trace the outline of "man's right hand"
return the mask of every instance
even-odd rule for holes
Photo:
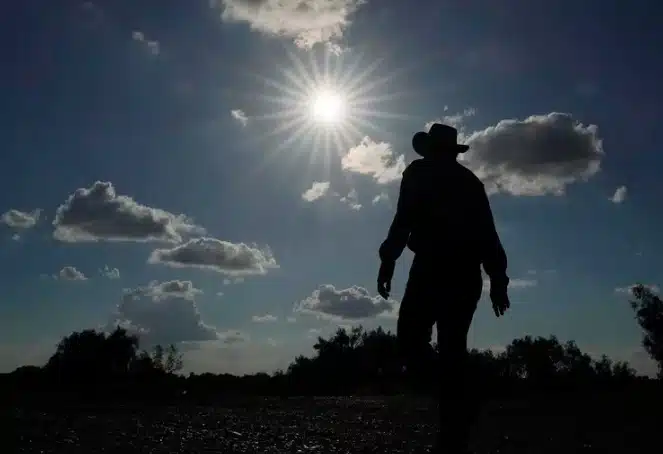
[[[390,294],[391,288],[391,281],[393,277],[395,266],[395,262],[389,262],[383,261],[380,266],[377,282],[378,286],[378,292],[384,299],[388,299]]]
[[[491,283],[490,293],[490,297],[492,302],[492,306],[496,317],[500,317],[509,309],[510,305],[510,301],[508,296],[507,289],[508,285],[496,285]]]

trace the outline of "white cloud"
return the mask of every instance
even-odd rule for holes
[[[517,279],[510,279],[509,285],[509,289],[521,289],[530,288],[538,285],[538,281],[533,279],[521,279],[515,278]],[[490,279],[484,279],[483,284],[483,290],[490,290]]]
[[[11,208],[0,217],[0,224],[4,224],[13,229],[22,230],[29,229],[35,226],[39,220],[41,213],[41,209],[36,209],[31,212],[25,212]]]
[[[225,285],[238,284],[244,282],[244,278],[242,277],[236,277],[232,279],[228,278],[224,278],[222,282],[224,286]]]
[[[252,29],[271,35],[293,38],[297,46],[308,49],[317,43],[331,43],[343,37],[343,32],[350,23],[349,18],[366,0],[210,0],[211,5],[222,10],[222,19],[228,21],[247,22]]]
[[[610,199],[613,203],[618,204],[624,202],[627,196],[627,187],[625,186],[621,186],[616,189],[614,194],[613,195]]]
[[[399,180],[406,166],[404,155],[395,155],[389,143],[383,142],[374,142],[371,138],[367,136],[356,146],[350,149],[342,158],[341,163],[343,169],[348,171],[371,176],[380,184],[386,184]]]
[[[160,55],[160,43],[155,40],[151,40],[147,39],[144,33],[139,31],[133,31],[132,34],[132,39],[137,42],[143,44],[152,55]]]
[[[548,276],[555,275],[558,271],[554,269],[542,269],[544,270],[528,269],[526,273],[530,275],[535,275]]]
[[[178,268],[187,267],[211,270],[231,276],[254,275],[265,275],[269,269],[279,268],[269,248],[262,249],[242,243],[233,243],[213,238],[196,238],[169,249],[157,249],[153,251],[148,259],[148,263],[165,265]]]
[[[203,234],[205,229],[194,224],[192,220],[183,215],[176,215],[163,210],[139,204],[130,197],[116,194],[112,183],[97,181],[89,188],[78,188],[57,210],[53,224],[55,228],[54,237],[59,240],[68,242],[113,241],[128,241],[139,242],[154,241],[181,242],[183,234]]]
[[[614,288],[616,293],[627,294],[632,295],[633,293],[633,288],[636,287],[636,284],[626,286]],[[652,292],[658,294],[661,290],[659,286],[654,284],[645,284],[644,287],[648,289]]]
[[[277,317],[270,314],[266,314],[262,316],[258,316],[256,315],[252,316],[252,321],[256,323],[268,323],[275,322],[279,319]]]
[[[289,323],[294,323],[298,320],[294,317],[290,316],[286,318],[286,321]]]
[[[427,122],[425,125],[426,130],[430,129],[431,126],[435,123],[440,123],[452,126],[456,128],[461,132],[464,128],[464,123],[465,119],[474,116],[476,113],[476,109],[472,108],[468,108],[462,112],[443,116],[434,120]],[[448,109],[445,105],[445,111]]]
[[[175,280],[164,282],[151,281],[147,286],[130,289],[126,289],[111,322],[111,326],[122,326],[140,335],[141,343],[151,345],[158,343],[165,344],[196,341],[210,341],[222,339],[221,334],[213,327],[205,324],[202,320],[195,301],[195,296],[203,292],[193,286],[192,281],[184,281]]]
[[[352,189],[348,194],[348,195],[340,198],[340,201],[347,204],[351,209],[356,211],[361,210],[362,206],[358,201],[358,195],[356,190]]]
[[[320,286],[307,298],[295,304],[294,312],[316,315],[322,318],[337,320],[356,320],[369,318],[392,313],[397,305],[396,301],[391,300],[387,301],[378,296],[372,297],[365,288],[356,286],[345,289],[336,289],[333,285],[326,284]]]
[[[118,268],[111,268],[107,265],[105,265],[104,268],[99,270],[100,274],[105,277],[109,279],[119,279],[120,277],[120,272]]]
[[[246,126],[248,122],[248,117],[242,110],[238,109],[233,109],[235,110],[231,110],[231,116],[242,124],[242,126]]]
[[[388,194],[384,192],[381,192],[381,193],[375,196],[372,200],[372,204],[375,205],[381,203],[389,203],[390,200]]]
[[[64,266],[55,277],[60,280],[75,281],[84,281],[88,278],[81,272],[72,266]]]
[[[474,132],[465,138],[464,142],[470,145],[470,150],[462,156],[462,161],[482,179],[490,193],[503,192],[515,195],[524,195],[535,196],[549,194],[561,195],[565,193],[566,186],[577,181],[586,181],[599,171],[602,158],[604,154],[597,126],[593,125],[586,126],[574,120],[570,114],[553,112],[548,114],[531,116],[524,120],[504,120],[483,130]]]
[[[137,295],[148,296],[157,301],[172,297],[176,297],[193,300],[197,294],[203,293],[202,290],[195,288],[191,281],[172,280],[163,282],[151,281],[147,286],[129,290],[125,290],[125,295]]]
[[[330,182],[314,182],[311,187],[302,194],[302,199],[309,202],[312,202],[319,199],[327,194],[329,190],[330,186]]]

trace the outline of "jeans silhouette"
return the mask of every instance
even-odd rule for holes
[[[439,411],[440,421],[439,444],[454,449],[464,449],[467,444],[470,430],[479,410],[479,401],[471,383],[476,379],[468,371],[467,335],[482,291],[482,277],[480,268],[472,269],[458,269],[440,273],[440,257],[426,257],[416,254],[411,268],[404,296],[401,303],[397,325],[397,337],[411,383],[419,389],[433,387],[439,398]],[[430,345],[433,324],[437,324],[438,355]]]

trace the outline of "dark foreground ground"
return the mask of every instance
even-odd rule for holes
[[[267,453],[429,453],[435,430],[435,408],[428,400],[406,397],[383,398],[254,398],[216,406],[183,405],[177,406],[87,405],[14,407],[10,409],[10,429],[0,447],[2,453]],[[568,397],[542,398],[487,403],[475,432],[474,442],[476,453],[623,453],[628,454],[661,452],[661,399],[637,398],[627,395],[604,395],[580,399]]]

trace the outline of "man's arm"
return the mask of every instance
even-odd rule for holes
[[[507,267],[507,258],[506,254],[495,227],[494,218],[486,192],[482,185],[480,192],[480,201],[482,246],[481,253],[483,268],[488,275],[492,285],[506,289],[509,283],[509,279],[506,273]]]
[[[401,255],[407,244],[411,230],[413,205],[415,203],[413,187],[413,177],[408,167],[403,173],[395,216],[389,229],[387,237],[381,245],[379,249],[379,255],[382,262],[387,263],[395,262]]]

